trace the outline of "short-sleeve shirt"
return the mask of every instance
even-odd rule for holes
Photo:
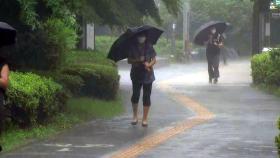
[[[156,53],[152,45],[147,45],[142,47],[138,46],[135,46],[131,49],[132,53],[140,54],[140,56],[144,56],[144,61],[139,63],[136,63],[132,64],[130,75],[132,81],[144,84],[148,84],[152,83],[155,79],[154,71],[152,67],[150,71],[149,71],[145,69],[145,67],[144,62],[145,62],[149,62],[154,58],[156,57]]]

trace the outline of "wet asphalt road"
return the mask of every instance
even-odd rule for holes
[[[250,71],[250,66],[248,61],[234,62],[227,66],[221,68],[221,77],[219,85],[211,85],[207,84],[207,73],[201,72],[183,75],[169,81],[174,89],[178,92],[192,98],[214,113],[216,117],[208,123],[198,126],[187,132],[142,155],[141,158],[158,158],[156,157],[167,158],[173,157],[180,158],[265,158],[276,158],[277,154],[274,142],[275,135],[280,131],[276,131],[276,120],[280,115],[280,99],[268,94],[258,91],[250,86],[251,82]]]
[[[185,158],[225,158],[277,158],[276,150],[274,142],[274,138],[277,133],[276,124],[276,120],[280,113],[280,99],[264,93],[250,87],[251,82],[250,73],[250,66],[248,61],[233,62],[229,65],[221,68],[221,77],[219,85],[209,85],[208,80],[205,63],[196,63],[185,65],[171,65],[167,67],[163,67],[156,70],[157,81],[155,84],[152,96],[152,107],[150,117],[149,127],[146,129],[139,126],[134,127],[130,125],[131,114],[130,99],[131,92],[129,74],[128,69],[120,70],[121,80],[121,90],[124,100],[124,104],[126,111],[123,115],[110,120],[96,120],[80,125],[69,131],[65,132],[47,140],[34,142],[22,148],[10,153],[0,155],[0,157],[15,158],[34,158],[40,157],[45,158],[54,157],[85,158],[106,157],[112,153],[119,150],[130,146],[145,137],[173,126],[178,122],[194,116],[194,114],[171,98],[166,92],[159,90],[158,85],[163,81],[169,80],[169,83],[178,93],[183,94],[195,100],[215,114],[215,118],[209,122],[198,126],[169,140],[161,145],[146,152],[139,157],[148,158],[168,158],[172,157]]]

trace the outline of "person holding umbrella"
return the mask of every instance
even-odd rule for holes
[[[152,85],[155,79],[153,67],[156,63],[156,53],[153,47],[154,44],[156,44],[163,31],[157,28],[147,25],[143,26],[129,29],[116,40],[112,46],[108,55],[108,58],[113,60],[117,62],[118,61],[127,58],[130,65],[131,63],[131,68],[130,75],[132,83],[132,95],[131,99],[133,112],[133,119],[131,123],[133,125],[138,125],[138,104],[139,102],[141,89],[143,89],[143,111],[142,126],[147,128],[148,124],[148,114],[150,109],[151,103],[151,99]]]
[[[138,122],[138,105],[140,94],[141,88],[143,88],[143,113],[142,126],[148,126],[147,122],[148,114],[151,103],[151,98],[152,84],[155,79],[153,68],[156,62],[156,53],[154,49],[147,39],[147,35],[144,33],[139,33],[141,34],[137,35],[137,40],[133,42],[130,48],[130,54],[128,59],[128,63],[132,65],[130,75],[132,81],[133,93],[131,99],[133,110],[133,118],[132,125],[136,125]]]
[[[4,98],[5,92],[8,87],[9,83],[9,67],[5,58],[4,57],[0,57],[0,135],[3,129],[3,113],[2,115],[3,110],[2,109],[4,105]],[[0,22],[0,48],[4,46],[15,44],[16,40],[16,30],[12,27],[6,23],[2,22]],[[2,149],[1,144],[0,146],[0,152]],[[0,52],[0,54],[1,56],[3,52]]]
[[[219,70],[220,52],[221,47],[223,46],[222,35],[218,33],[217,32],[215,27],[213,27],[210,29],[209,38],[207,42],[206,53],[206,54],[208,65],[209,83],[211,84],[213,81],[214,79],[214,84],[217,84],[218,80],[218,79],[220,76]]]
[[[218,79],[220,76],[219,70],[220,50],[223,45],[223,37],[222,35],[230,24],[225,22],[215,21],[211,21],[201,26],[196,32],[194,38],[194,43],[201,46],[205,46],[206,44],[206,54],[208,65],[209,83],[212,84],[212,83],[216,84],[218,83]]]

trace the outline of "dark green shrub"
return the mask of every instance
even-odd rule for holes
[[[271,66],[269,70],[270,70],[269,73],[270,74],[268,80],[268,84],[270,84],[280,86],[280,49],[273,49],[268,53],[270,54]]]
[[[34,30],[27,30],[23,32],[19,32],[17,38],[17,43],[15,49],[6,51],[9,52],[13,52],[7,55],[16,66],[18,68],[23,69],[27,69],[46,70],[55,69],[59,67],[65,59],[65,54],[75,47],[77,37],[75,28],[63,22],[63,20],[52,18],[44,22],[41,27]]]
[[[55,66],[58,62],[58,56],[54,55],[55,52],[51,51],[53,47],[48,43],[48,38],[46,32],[45,32],[41,30],[37,30],[35,31],[31,31],[23,33],[19,33],[17,39],[18,37],[18,43],[17,41],[16,47],[9,56],[13,62],[13,63],[17,68],[26,69],[36,69],[45,70]],[[6,51],[10,53],[11,50]]]
[[[89,68],[95,71],[96,74],[98,74],[98,77],[94,79],[91,80],[96,82],[91,82],[86,86],[84,88],[84,92],[87,94],[93,94],[98,97],[108,99],[114,99],[116,96],[119,86],[119,77],[117,69],[115,67],[103,65],[93,64],[84,64],[86,65],[81,65]]]
[[[43,28],[47,34],[49,39],[49,42],[53,45],[54,45],[58,52],[56,53],[66,53],[72,49],[75,48],[77,41],[77,36],[75,28],[76,27],[65,23],[62,19],[53,18],[49,18],[43,25]]]
[[[82,88],[81,95],[85,95],[107,99],[114,99],[116,96],[119,84],[119,78],[118,74],[117,69],[116,67],[103,65],[93,64],[81,64],[77,65],[73,65],[68,67],[61,70],[61,73],[64,74],[70,75],[79,76],[83,79],[84,83],[84,85]]]
[[[265,81],[268,75],[269,67],[271,60],[270,62],[270,57],[269,53],[261,53],[263,54],[258,54],[252,57],[251,64],[252,73],[253,81],[256,85],[257,84],[265,83]]]
[[[107,99],[112,99],[116,97],[117,92],[119,84],[119,79],[118,72],[116,64],[112,61],[107,59],[104,52],[94,51],[72,51],[67,54],[64,66],[60,71],[59,69],[59,74],[63,74],[77,76],[81,77],[84,81],[84,85],[81,90],[81,95],[85,95]]]
[[[109,52],[110,47],[116,39],[116,37],[108,36],[96,36],[96,49],[100,51],[104,51],[102,52],[106,54]]]
[[[57,82],[62,85],[66,92],[70,93],[70,95],[77,95],[81,93],[81,90],[82,88],[85,84],[83,79],[78,75],[72,75],[66,74],[56,73],[52,75],[52,78]]]
[[[264,84],[269,85],[280,86],[280,68],[279,70],[280,64],[280,49],[274,49],[270,51],[260,54],[254,56],[251,61],[252,73],[253,80],[255,84]]]
[[[61,86],[53,81],[53,80],[30,73],[11,72],[10,77],[10,85],[7,91],[7,95],[8,101],[24,109],[29,115],[33,123],[38,122],[42,116],[48,117],[62,109],[66,102],[66,97],[63,92]]]

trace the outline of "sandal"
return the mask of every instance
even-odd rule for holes
[[[146,122],[142,122],[142,127],[147,127],[148,125],[148,123]]]
[[[133,120],[131,123],[131,125],[137,125],[138,124],[138,120]]]

